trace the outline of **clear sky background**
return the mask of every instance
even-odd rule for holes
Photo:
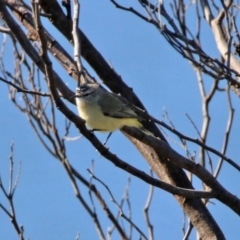
[[[176,128],[183,133],[192,137],[198,137],[194,128],[187,118],[186,112],[192,119],[200,130],[202,122],[201,99],[195,74],[188,62],[172,49],[156,29],[135,16],[117,9],[108,0],[81,0],[81,8],[80,25],[83,31],[93,44],[129,86],[131,86],[152,115],[162,120],[165,108]],[[1,98],[0,103],[0,173],[4,186],[8,186],[10,145],[14,141],[14,152],[15,174],[20,161],[22,162],[21,175],[14,200],[18,223],[24,226],[24,237],[34,240],[48,239],[55,240],[75,239],[78,231],[82,239],[98,239],[94,226],[89,216],[78,202],[75,196],[70,182],[60,163],[48,154],[37,138],[29,124],[26,116],[19,112],[9,100],[7,86],[0,81]],[[89,175],[86,169],[90,167],[94,159],[94,171],[97,176],[108,185],[118,202],[122,198],[129,175],[121,170],[99,155],[88,141],[83,137],[73,142],[67,142],[67,154],[70,162],[89,180]],[[182,229],[184,218],[182,210],[172,195],[159,189],[154,189],[154,196],[150,211],[151,222],[154,226],[155,239],[167,240],[172,239],[182,239]],[[218,150],[221,148],[226,127],[228,112],[225,93],[220,93],[209,108],[212,118],[208,144]],[[149,166],[130,142],[118,131],[112,135],[108,143],[110,150],[125,161],[144,171],[149,173]],[[233,240],[240,235],[240,218],[228,208],[216,200],[212,200],[209,209],[227,238]],[[142,211],[148,195],[149,187],[141,181],[132,176],[129,194],[132,205],[132,214],[133,220],[147,235],[147,229]],[[218,179],[224,186],[239,197],[240,189],[240,173],[225,163]],[[239,99],[231,93],[235,109],[235,122],[227,155],[239,164],[239,132]],[[0,239],[7,240],[18,239],[8,217],[0,210]],[[215,57],[219,57],[210,30],[203,24],[204,31],[202,35],[204,47]],[[77,85],[58,64],[54,62],[54,68],[73,91]],[[64,45],[69,53],[73,55],[73,50],[70,44],[56,31],[52,29],[51,34]],[[96,200],[97,211],[105,232],[111,224],[104,215]],[[12,52],[10,45],[6,45],[6,69],[12,69]],[[185,156],[184,151],[172,138],[179,142],[177,138],[165,130],[170,137],[169,141],[172,147]],[[64,131],[64,117],[57,113],[58,127]],[[110,196],[102,186],[97,184],[105,199],[110,203]],[[74,137],[79,135],[78,131],[72,126],[70,136]],[[212,79],[205,77],[208,90],[212,83]],[[195,145],[189,145],[190,150],[198,152],[199,148]],[[81,185],[80,190],[87,197],[89,192]],[[217,156],[211,155],[215,168],[218,160]],[[112,203],[108,204],[115,213],[118,208]],[[190,16],[191,27],[195,29],[195,20]],[[7,204],[0,192],[0,203]],[[97,134],[103,142],[107,135]],[[89,68],[90,73],[98,80],[98,76]],[[196,181],[195,187],[201,188],[200,182]],[[189,239],[195,239],[195,231]],[[139,239],[136,233],[132,239]],[[4,40],[0,34],[0,41]],[[69,106],[76,112],[76,108]],[[130,1],[121,1],[126,4]],[[49,24],[44,20],[45,25]]]

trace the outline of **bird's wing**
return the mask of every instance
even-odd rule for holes
[[[110,94],[112,93],[105,92],[104,101],[99,101],[99,104],[101,108],[104,115],[107,116],[115,118],[138,118],[137,114],[129,107],[118,98],[116,98],[118,97]]]

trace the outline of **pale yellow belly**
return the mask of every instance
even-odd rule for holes
[[[89,128],[99,130],[105,132],[112,132],[123,127],[124,126],[136,127],[140,127],[141,125],[139,121],[135,118],[114,118],[106,116],[102,114],[99,107],[97,106],[92,106],[92,104],[90,108],[88,104],[82,104],[81,102],[77,102],[78,112],[79,110],[79,115],[85,120],[87,125]]]

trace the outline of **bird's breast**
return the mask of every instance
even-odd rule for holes
[[[139,122],[136,118],[116,118],[107,116],[103,114],[101,109],[99,105],[95,102],[92,102],[82,101],[82,99],[76,99],[77,106],[79,114],[86,122],[87,125],[92,129],[108,132],[112,132],[123,127],[124,126],[133,126],[138,127],[142,125]]]

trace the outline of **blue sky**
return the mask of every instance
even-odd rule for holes
[[[122,77],[127,84],[132,87],[152,115],[162,120],[165,108],[178,130],[187,135],[197,137],[196,132],[185,114],[189,114],[200,130],[202,124],[201,101],[195,74],[189,63],[173,50],[154,27],[144,22],[133,15],[116,9],[109,1],[83,0],[81,4],[80,26],[89,39]],[[81,239],[98,239],[92,221],[75,197],[71,184],[60,163],[50,156],[40,143],[30,126],[26,117],[15,108],[8,98],[8,91],[5,83],[0,83],[1,94],[0,109],[0,173],[5,187],[8,183],[10,144],[14,142],[15,175],[20,161],[22,162],[21,175],[14,200],[19,224],[24,226],[26,238],[59,240],[74,239],[79,231]],[[86,139],[81,138],[75,142],[67,142],[67,153],[69,160],[82,175],[89,179],[89,175],[86,169],[90,167],[94,159],[94,173],[109,186],[116,199],[120,201],[125,189],[129,175],[116,167],[99,155]],[[156,239],[182,239],[183,212],[174,198],[169,194],[159,189],[155,189],[150,213]],[[217,149],[221,149],[227,118],[226,94],[220,93],[209,108],[212,118],[208,144]],[[124,160],[144,171],[149,173],[149,166],[129,141],[118,131],[111,138],[108,143],[110,150]],[[209,204],[209,209],[222,229],[227,239],[233,239],[240,234],[239,226],[240,222],[239,217],[228,208],[216,200],[212,200],[213,204]],[[142,212],[150,188],[132,176],[129,194],[132,205],[132,216],[135,223],[147,234],[147,230]],[[239,173],[225,163],[219,178],[220,182],[234,194],[239,195]],[[0,239],[10,240],[18,238],[7,216],[0,210]],[[239,127],[235,122],[227,155],[240,164],[238,157],[239,153]],[[215,58],[219,56],[209,30],[204,26],[203,39],[205,35],[209,36],[207,41],[202,42]],[[53,66],[71,89],[75,90],[76,84],[55,61]],[[64,45],[69,53],[73,55],[73,48],[54,29],[50,28],[54,37]],[[107,228],[111,225],[95,200],[99,217],[103,224],[103,228],[107,233]],[[110,197],[106,190],[100,185],[96,184],[113,211],[117,213],[117,207],[110,201]],[[179,142],[177,138],[168,132],[170,137],[175,139],[169,141],[172,147],[185,156],[184,150],[175,141]],[[11,69],[12,50],[8,45],[6,49],[7,68]],[[239,109],[238,98],[231,93],[236,112],[235,121],[239,119]],[[58,127],[63,131],[64,119],[61,114],[57,113]],[[72,126],[70,137],[74,137],[79,135],[78,131]],[[203,77],[207,83],[207,89],[211,86],[212,82],[211,78]],[[80,185],[81,192],[88,198],[88,190]],[[199,150],[198,146],[189,144],[192,153]],[[217,156],[211,155],[215,167],[218,160]],[[103,134],[96,134],[103,141],[107,137]],[[0,203],[7,204],[0,192]],[[201,188],[200,182],[194,180],[195,186]],[[98,76],[89,68],[87,69],[99,80]],[[45,26],[49,27],[49,23],[44,20]],[[195,239],[194,231],[190,239]],[[138,239],[136,232],[133,239]],[[75,107],[69,106],[76,112]]]

